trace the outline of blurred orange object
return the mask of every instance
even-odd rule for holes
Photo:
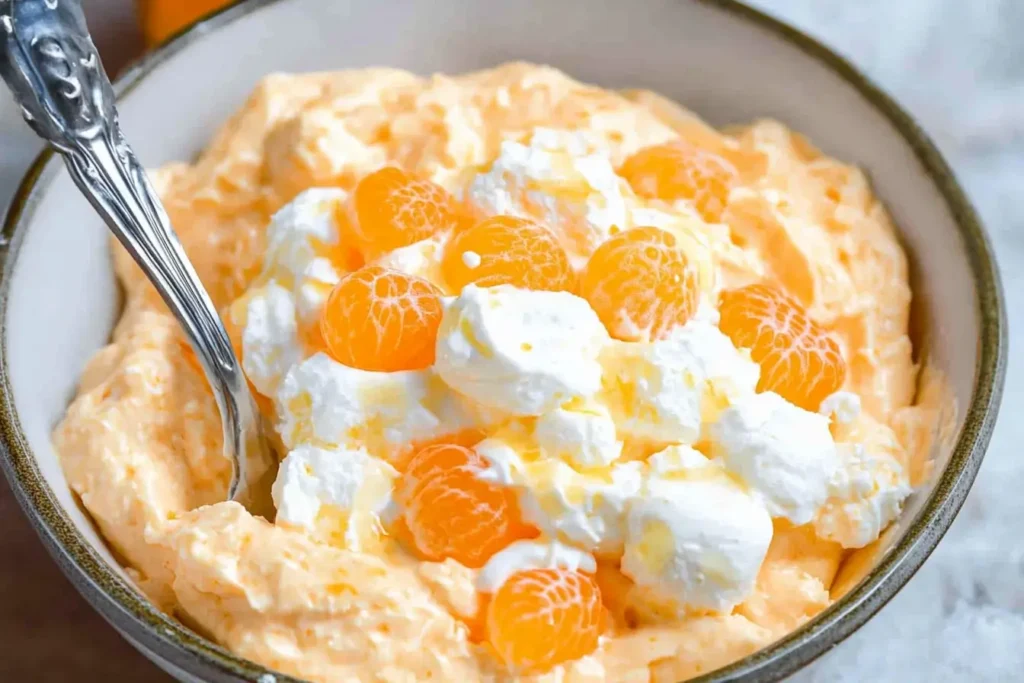
[[[163,41],[196,20],[207,14],[230,4],[233,0],[138,0],[139,13],[143,35],[147,46],[151,47]]]

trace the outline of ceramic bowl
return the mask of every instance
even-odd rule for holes
[[[960,408],[950,444],[934,453],[936,467],[930,482],[911,499],[894,533],[888,534],[865,575],[826,611],[776,644],[700,680],[778,680],[845,639],[891,598],[922,564],[955,517],[979,468],[996,416],[1006,358],[1006,320],[992,249],[975,214],[940,154],[907,114],[841,58],[787,26],[730,0],[623,2],[617,0],[378,2],[371,0],[251,0],[209,18],[142,60],[117,81],[124,133],[148,166],[193,157],[265,73],[387,65],[422,73],[467,71],[517,59],[553,64],[580,79],[609,87],[651,88],[684,103],[714,124],[738,123],[770,115],[801,131],[831,155],[862,165],[890,210],[911,258],[914,291],[913,330],[917,350],[945,375]],[[107,341],[120,306],[104,227],[78,194],[58,159],[45,152],[27,174],[7,217],[2,240],[2,370],[0,396],[3,467],[24,510],[61,567],[92,605],[141,651],[182,681],[291,681],[233,655],[155,609],[130,583],[67,488],[49,437],[71,398],[86,360]]]

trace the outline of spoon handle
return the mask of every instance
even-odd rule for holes
[[[233,471],[229,494],[233,500],[243,497],[249,484],[263,472],[254,470],[252,458],[265,462],[267,454],[260,430],[258,414],[227,334],[212,301],[187,258],[164,209],[135,154],[123,138],[117,118],[112,87],[99,60],[78,0],[0,0],[0,74],[9,86],[32,129],[62,155],[72,179],[147,276],[180,323],[201,364],[216,398],[223,424],[225,454],[232,459]]]

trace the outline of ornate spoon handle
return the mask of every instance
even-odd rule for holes
[[[31,128],[62,155],[75,183],[148,277],[183,328],[213,390],[222,417],[225,455],[233,461],[233,473],[229,496],[237,501],[245,498],[250,485],[265,472],[271,459],[260,429],[259,415],[224,327],[211,300],[182,249],[164,209],[136,157],[122,136],[115,109],[113,92],[86,27],[79,0],[0,0],[0,74],[13,92]]]

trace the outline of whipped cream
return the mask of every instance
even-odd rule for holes
[[[303,192],[274,214],[267,229],[267,245],[260,282],[246,297],[242,344],[243,368],[255,387],[264,395],[273,396],[285,372],[301,358],[300,326],[314,325],[333,286],[340,278],[330,255],[340,241],[335,214],[348,195],[343,190],[314,188]]]
[[[610,465],[621,456],[623,441],[616,439],[616,427],[607,408],[598,403],[574,405],[570,402],[563,407],[558,407],[538,417],[534,431],[534,436],[541,451],[546,457],[560,459],[579,469],[603,467]]]
[[[277,395],[277,409],[281,420],[279,431],[286,446],[292,448],[305,442],[333,448],[365,446],[373,456],[393,458],[411,444],[477,425],[478,416],[430,370],[391,372],[373,372],[352,368],[338,363],[322,352],[295,365],[285,376]]]
[[[489,462],[489,467],[478,476],[482,479],[513,488],[516,492],[523,517],[550,536],[561,538],[579,547],[603,555],[617,555],[621,552],[625,534],[625,517],[629,504],[641,491],[643,466],[640,462],[619,463],[607,468],[579,472],[561,460],[530,456],[529,446],[513,445],[501,438],[491,437],[477,444],[474,449]]]
[[[397,472],[387,462],[371,456],[364,450],[337,449],[329,450],[302,444],[290,452],[282,462],[272,489],[272,495],[277,511],[275,524],[298,527],[331,544],[355,551],[365,551],[379,536],[379,516],[388,504]]]
[[[861,411],[861,401],[859,396],[853,392],[838,391],[825,398],[820,405],[818,412],[822,415],[834,419],[837,424],[846,425],[853,423],[859,418]]]
[[[300,323],[311,324],[319,314],[333,284],[337,283],[340,276],[329,256],[339,243],[339,231],[336,219],[337,210],[347,198],[347,193],[341,189],[315,188],[301,193],[274,214],[267,229],[267,249],[264,259],[264,276],[276,278],[280,284],[291,289],[295,298],[296,312]]]
[[[384,254],[375,261],[375,265],[399,271],[406,274],[426,279],[436,286],[444,290],[445,286],[440,267],[445,241],[443,237],[435,237],[419,241]]]
[[[592,574],[596,571],[596,562],[593,556],[558,541],[544,541],[522,540],[513,543],[491,557],[478,574],[476,584],[477,590],[483,593],[494,593],[513,575],[519,572],[534,569],[551,569],[556,568]]]
[[[266,396],[274,396],[284,374],[302,358],[302,347],[298,337],[295,306],[292,293],[278,284],[276,280],[271,280],[266,286],[252,293],[248,301],[242,337],[242,365],[246,375],[259,392]]]
[[[590,249],[606,239],[617,229],[627,229],[627,196],[633,195],[624,180],[617,175],[607,154],[596,151],[584,137],[576,133],[537,128],[527,145],[512,140],[503,142],[498,156],[488,172],[479,175],[471,182],[467,195],[468,201],[485,214],[503,214],[537,219],[550,226],[571,225],[585,227],[587,231],[581,244],[567,245],[572,253],[584,262]]]
[[[596,359],[608,338],[605,329],[586,301],[566,292],[530,291],[505,285],[483,289],[471,284],[466,286],[458,297],[447,301],[437,339],[435,368],[439,376],[453,388],[483,405],[516,415],[540,415],[570,400],[593,396],[600,387],[601,368]]]
[[[912,491],[907,474],[896,455],[902,450],[891,431],[878,424],[873,433],[879,435],[885,434],[888,438],[875,438],[863,443],[843,443],[838,445],[840,466],[830,483],[829,498],[814,520],[815,531],[822,538],[838,542],[845,548],[860,548],[876,540],[884,529],[899,516],[904,502]]]
[[[729,611],[747,597],[753,589],[773,534],[771,518],[761,502],[747,492],[722,468],[688,446],[673,446],[650,458],[651,472],[643,493],[629,507],[627,536],[620,569],[642,589],[641,594],[679,616],[694,610]]]
[[[753,393],[759,377],[759,367],[744,353],[736,349],[729,338],[704,319],[692,319],[685,326],[676,329],[665,339],[646,344],[613,342],[600,357],[604,367],[603,394],[620,433],[629,437],[664,442],[695,443],[701,436],[702,424],[713,420],[719,410],[741,397]]]
[[[799,408],[771,391],[747,396],[723,411],[717,421],[710,428],[712,451],[732,471],[741,477],[762,500],[773,517],[783,517],[798,525],[810,522],[829,495],[829,484],[839,465],[837,452],[826,417]]]

